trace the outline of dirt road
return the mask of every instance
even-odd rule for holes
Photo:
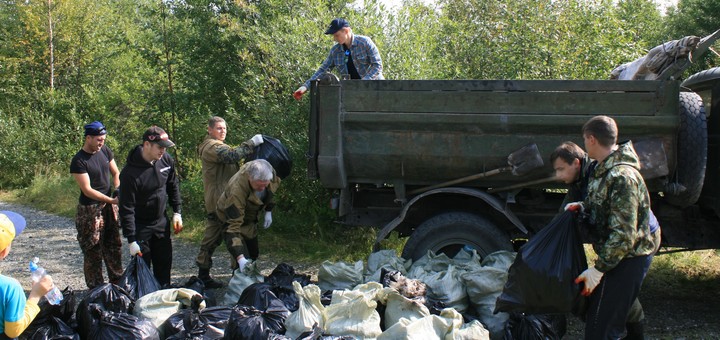
[[[26,207],[0,202],[0,210],[13,210],[26,217],[28,225],[25,231],[14,240],[10,255],[0,263],[1,273],[17,278],[27,291],[30,287],[29,261],[36,255],[41,259],[41,264],[52,275],[59,288],[69,286],[81,294],[86,290],[82,270],[82,256],[76,238],[76,233],[73,220]],[[670,284],[655,276],[651,270],[641,293],[640,299],[645,309],[647,323],[646,334],[648,339],[720,339],[720,282],[701,282],[685,280],[679,280],[682,284]],[[179,239],[173,239],[173,258],[172,281],[177,284],[183,283],[198,272],[194,262],[198,247]],[[581,339],[583,323],[569,316],[568,333],[564,339]],[[211,274],[223,282],[228,282],[231,275],[226,266],[218,264],[223,260],[215,258],[217,263]],[[311,274],[317,274],[317,264],[288,263],[295,267],[296,271]],[[261,257],[258,267],[263,269],[263,274],[268,275],[277,264],[273,260]],[[216,298],[221,302],[224,295],[224,288],[216,292]],[[130,256],[123,256],[124,266],[127,262]],[[122,252],[127,251],[125,244]]]

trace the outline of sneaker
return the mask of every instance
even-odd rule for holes
[[[202,281],[206,289],[214,289],[221,288],[223,287],[223,283],[214,279],[213,278],[208,276],[207,278],[201,278]]]

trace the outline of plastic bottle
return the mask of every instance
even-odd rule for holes
[[[39,261],[39,257],[34,257],[34,259],[30,262],[29,267],[31,274],[31,278],[33,283],[37,282],[43,277],[47,274],[44,268],[38,266]],[[54,285],[53,286],[50,291],[47,292],[45,296],[49,303],[53,305],[58,305],[63,300],[63,296],[59,289]]]

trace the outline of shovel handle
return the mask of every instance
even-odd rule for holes
[[[511,190],[514,189],[520,188],[531,185],[541,184],[549,182],[555,181],[558,179],[554,176],[550,176],[552,177],[548,177],[536,180],[524,182],[513,185],[502,187],[497,188],[493,188],[487,189],[488,193],[493,193]]]
[[[474,180],[513,170],[511,166],[495,169],[480,173],[468,176],[445,182],[429,186],[416,189],[409,192],[410,195],[414,195],[438,188],[445,187]]]

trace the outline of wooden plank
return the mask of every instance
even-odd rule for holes
[[[443,133],[464,135],[503,134],[520,135],[524,134],[533,135],[556,134],[572,137],[579,134],[582,126],[592,115],[563,115],[501,114],[476,114],[410,113],[398,114],[353,112],[344,114],[342,118],[342,127],[344,134],[361,133],[381,133],[408,132],[418,134],[437,134],[439,139],[444,139]],[[607,114],[615,119],[624,134],[633,135],[673,135],[678,128],[679,120],[677,116],[667,115],[654,117],[650,119],[637,119],[633,116],[622,116],[615,114]]]
[[[665,98],[658,98],[658,93],[652,92],[513,92],[421,91],[360,91],[343,94],[343,112],[416,112],[449,113],[518,113],[544,115],[581,114],[594,115],[612,113],[620,115],[638,115],[647,116],[659,113],[671,114],[677,112],[677,107],[666,106]]]
[[[654,81],[585,80],[380,80],[376,81],[360,80],[346,80],[341,82],[344,91],[352,92],[357,91],[542,91],[605,92],[612,91],[635,92],[658,92],[662,88],[679,88],[679,82],[675,81],[670,82]]]

